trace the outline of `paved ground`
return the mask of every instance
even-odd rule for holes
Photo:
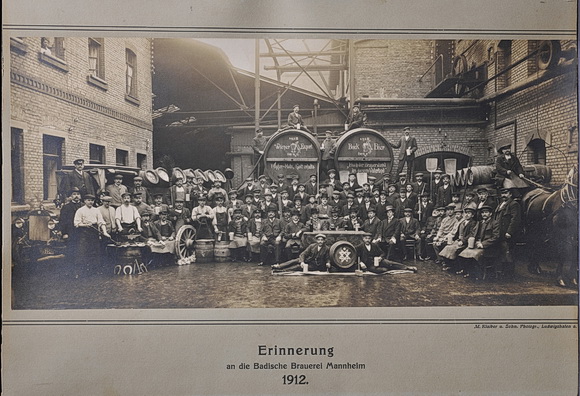
[[[377,276],[273,276],[269,267],[261,267],[253,263],[198,263],[182,266],[172,265],[152,267],[149,272],[139,275],[118,276],[111,273],[76,279],[68,275],[63,260],[50,260],[30,263],[13,271],[13,309],[73,309],[154,308],[329,307],[484,306],[521,305],[578,305],[578,289],[556,287],[554,273],[538,275],[528,274],[525,263],[519,263],[515,280],[488,280],[478,282],[445,272],[432,262],[417,262],[418,273]],[[553,271],[555,266],[543,263],[543,267]]]

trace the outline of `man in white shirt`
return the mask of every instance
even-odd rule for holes
[[[140,214],[135,206],[131,205],[131,194],[127,192],[122,195],[123,202],[121,206],[116,209],[115,216],[116,225],[118,230],[120,234],[125,235],[131,233],[131,230],[136,228],[136,233],[141,233],[142,231]]]
[[[110,206],[112,200],[110,196],[106,196],[102,198],[102,205],[97,209],[100,211],[104,221],[106,229],[109,234],[116,231],[115,213],[115,209]]]
[[[73,222],[74,226],[78,232],[78,243],[76,253],[74,270],[76,278],[94,272],[95,268],[102,258],[101,249],[101,245],[99,239],[99,229],[105,237],[110,238],[106,228],[105,222],[99,210],[94,207],[95,196],[87,193],[84,197],[84,205],[76,211]]]

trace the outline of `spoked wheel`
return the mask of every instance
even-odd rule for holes
[[[464,55],[460,55],[455,58],[453,62],[452,75],[456,77],[462,78],[464,73],[467,71],[468,67],[467,60]],[[467,90],[467,86],[461,82],[457,82],[454,87],[454,92],[457,97],[461,97]]]
[[[181,227],[177,233],[176,238],[176,251],[179,259],[183,259],[188,258],[193,255],[195,251],[194,247],[196,234],[196,231],[194,227],[189,225],[186,225]]]

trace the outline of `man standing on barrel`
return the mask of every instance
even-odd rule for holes
[[[410,136],[410,132],[411,128],[407,126],[404,129],[404,134],[396,145],[392,145],[393,148],[399,148],[400,150],[398,158],[399,158],[397,173],[401,173],[405,164],[407,164],[407,171],[406,169],[407,180],[411,180],[414,172],[414,168],[415,152],[417,149],[417,143],[415,138]]]

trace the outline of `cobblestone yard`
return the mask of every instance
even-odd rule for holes
[[[182,266],[172,265],[151,265],[148,272],[138,275],[113,275],[112,267],[107,273],[78,278],[68,274],[63,260],[47,260],[13,268],[13,309],[31,309],[188,308],[301,307],[407,307],[451,306],[578,305],[578,289],[556,287],[555,265],[543,264],[543,268],[549,271],[539,275],[528,274],[525,263],[518,263],[515,280],[491,279],[478,282],[445,272],[432,261],[416,262],[418,273],[376,276],[366,275],[361,277],[340,275],[316,276],[273,276],[269,267],[261,267],[254,263],[196,263]],[[412,260],[406,264],[414,265]]]

